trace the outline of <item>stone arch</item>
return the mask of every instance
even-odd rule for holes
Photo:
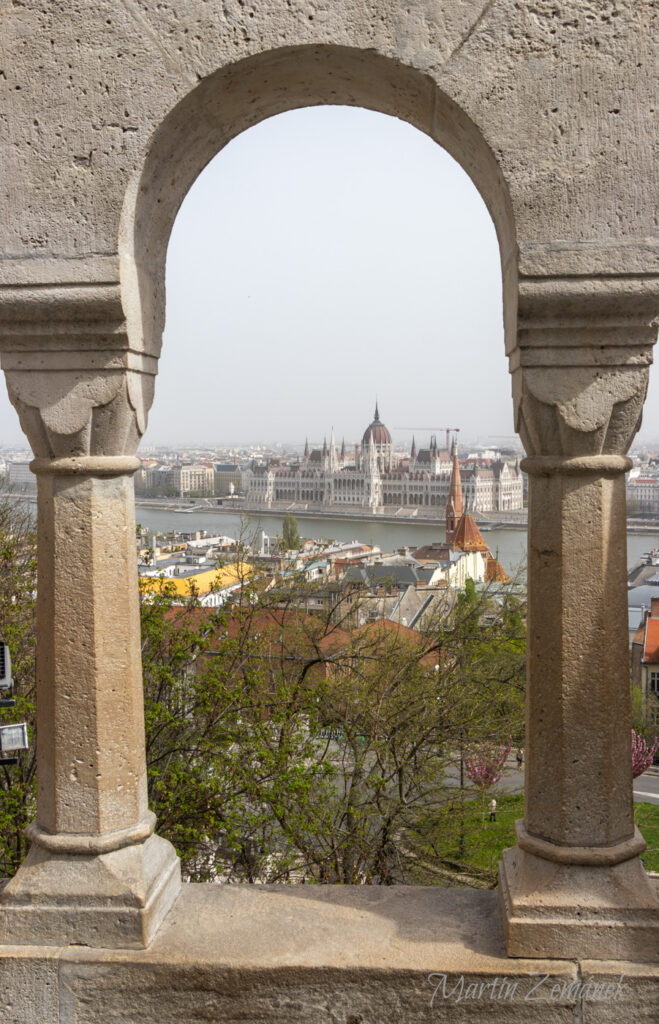
[[[65,20],[44,4],[37,33],[32,12],[16,4],[4,19],[12,52],[7,74],[22,81],[6,91],[9,187],[0,193],[0,341],[10,394],[35,451],[39,490],[39,797],[28,859],[0,896],[3,944],[148,946],[180,890],[175,852],[157,836],[147,804],[132,487],[163,327],[165,250],[178,205],[205,164],[235,135],[266,117],[300,105],[351,104],[398,116],[433,137],[455,157],[479,189],[497,228],[503,269],[505,327],[518,429],[529,456],[529,627],[526,805],[515,848],[504,853],[500,889],[508,953],[526,957],[650,959],[657,949],[657,898],[638,860],[644,844],[632,816],[625,570],[625,454],[639,425],[659,308],[649,67],[653,66],[650,0],[622,3],[617,14],[566,18],[559,2],[531,11],[520,3],[459,3],[455,0],[399,5],[369,0],[336,0],[317,22],[279,0],[199,15],[197,0],[181,0],[172,19],[169,4],[116,5],[111,19],[102,4],[72,11]]]
[[[328,45],[289,47],[267,51],[221,68],[203,80],[168,113],[149,139],[142,164],[127,190],[122,216],[119,243],[122,299],[131,348],[153,356],[159,356],[165,317],[165,263],[167,246],[176,214],[191,185],[211,159],[234,137],[268,117],[296,108],[326,104],[359,106],[403,119],[435,140],[453,156],[474,182],[492,217],[499,241],[503,275],[503,293],[508,352],[514,345],[517,300],[516,239],[511,200],[502,172],[478,125],[427,75],[402,62],[368,50]]]

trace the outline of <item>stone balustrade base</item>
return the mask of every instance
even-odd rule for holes
[[[508,954],[512,956],[612,958],[659,963],[659,903],[655,888],[645,872],[638,856],[610,865],[586,865],[558,863],[536,856],[517,846],[504,851],[499,870],[499,892]]]
[[[507,959],[495,892],[404,887],[250,886],[186,885],[148,950],[106,950],[81,947],[0,947],[0,1005],[13,1024],[115,1024],[142,1021],[177,1024],[217,1021],[268,1024],[302,1020],[307,1024],[431,1024],[488,1020],[505,1024],[574,1024],[613,1024],[654,1022],[659,994],[659,966],[624,961]]]
[[[144,842],[125,846],[97,856],[50,852],[34,843],[18,872],[8,883],[0,896],[0,952],[6,944],[56,946],[76,944],[109,948],[122,947],[144,948],[149,945],[177,897],[181,886],[179,861],[172,844],[153,834]]]

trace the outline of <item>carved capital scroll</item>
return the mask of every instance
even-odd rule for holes
[[[134,454],[146,427],[148,412],[153,399],[157,359],[130,348],[121,300],[116,261],[105,258],[90,267],[73,268],[69,267],[28,269],[36,279],[28,285],[0,281],[0,347],[10,400],[17,410],[23,428],[37,457],[53,458]],[[52,284],[53,276],[72,278]],[[73,279],[84,272],[90,280]]]
[[[640,426],[659,311],[659,278],[655,275],[521,278],[519,289],[518,346],[510,357],[516,425],[528,454],[570,458],[577,456],[625,455]]]
[[[146,428],[147,415],[154,393],[155,370],[148,367],[137,370],[126,367],[105,367],[94,370],[78,365],[87,353],[67,353],[68,368],[60,369],[59,360],[53,360],[50,353],[33,353],[30,360],[22,360],[21,370],[8,364],[7,357],[3,357],[9,396],[18,413],[22,427],[29,439],[35,455],[41,458],[54,458],[86,456],[133,455]]]

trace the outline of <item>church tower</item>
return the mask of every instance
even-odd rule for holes
[[[464,512],[464,508],[459,461],[458,458],[457,441],[454,437],[452,452],[452,469],[449,496],[446,508],[446,542],[450,545],[453,541],[458,524]]]
[[[329,453],[329,468],[330,472],[336,472],[338,468],[336,447],[333,426],[331,430]]]

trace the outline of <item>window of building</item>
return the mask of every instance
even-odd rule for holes
[[[659,693],[659,671],[650,671],[650,691],[654,693]]]

